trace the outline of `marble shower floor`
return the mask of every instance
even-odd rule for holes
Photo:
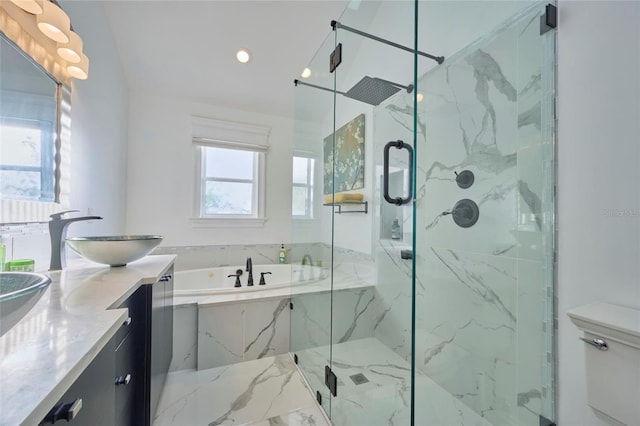
[[[184,370],[170,373],[164,388],[153,424],[154,426],[175,425],[180,426],[225,425],[278,426],[329,426],[288,354],[271,357],[203,370]]]
[[[410,424],[411,372],[408,362],[375,338],[366,338],[334,345],[332,369],[338,380],[338,398],[332,398],[330,410],[332,422],[339,426],[405,426]],[[490,426],[489,422],[483,418],[424,374],[418,373],[415,380],[416,388],[416,409],[415,426],[450,426],[454,425],[477,426]],[[324,383],[323,373],[329,348],[322,347],[303,351],[298,353],[305,372],[313,371],[319,374],[309,379],[310,383]],[[363,374],[369,382],[356,384],[351,377],[358,374]]]

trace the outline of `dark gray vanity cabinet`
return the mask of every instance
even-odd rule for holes
[[[172,357],[173,335],[173,266],[155,283],[142,286],[119,307],[127,307],[131,318],[129,326],[119,332],[123,337],[116,351],[116,426],[132,426],[151,425],[153,421]]]
[[[112,338],[48,414],[41,424],[46,425],[68,420],[74,425],[105,426],[151,426],[169,369],[173,352],[173,266],[155,283],[141,286],[117,308],[128,308],[128,316]]]
[[[145,367],[146,353],[145,349],[146,341],[145,335],[148,312],[148,286],[142,286],[119,307],[129,309],[129,316],[116,335],[116,348],[114,384],[115,390],[115,424],[119,426],[136,426],[144,424],[145,416],[145,401],[146,371]]]
[[[71,424],[75,426],[111,426],[117,424],[114,417],[115,391],[113,384],[113,378],[115,371],[115,336],[107,344],[98,354],[44,418],[40,425],[61,424]]]
[[[150,425],[153,420],[164,384],[168,373],[173,353],[173,268],[170,268],[152,288],[151,302],[150,341],[149,349],[150,361],[147,366],[150,379],[149,384],[149,402],[150,406],[148,411],[149,417],[145,424]]]

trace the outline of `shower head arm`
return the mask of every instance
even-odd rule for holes
[[[374,77],[378,80],[382,81],[391,85],[397,87],[404,89],[408,92],[406,93],[412,93],[414,87],[411,83],[407,86],[402,85],[394,82],[376,77]]]
[[[329,92],[338,94],[345,95],[345,92],[343,92],[335,90],[321,86],[304,82],[297,79],[294,79],[294,85],[296,86],[301,85],[315,88]]]
[[[444,61],[444,56],[436,56],[420,51],[415,51],[415,50],[391,41],[382,38],[362,31],[342,24],[338,21],[332,20],[331,25],[333,30],[342,29],[367,38],[386,44],[411,53],[416,53],[421,56],[423,56],[436,61],[438,64],[442,64]]]

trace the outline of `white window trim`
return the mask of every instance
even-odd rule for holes
[[[292,215],[292,219],[298,221],[312,221],[317,217],[318,208],[316,204],[317,198],[315,191],[316,191],[316,175],[318,164],[317,157],[313,153],[298,151],[292,156],[302,158],[306,158],[314,161],[313,175],[311,176],[312,182],[309,182],[309,171],[307,168],[307,183],[304,184],[292,182],[292,187],[300,187],[309,188],[311,193],[312,199],[308,206],[310,209],[310,215]]]
[[[194,158],[195,188],[193,200],[193,217],[189,219],[191,226],[196,228],[239,227],[262,227],[268,219],[265,215],[266,207],[266,154],[268,150],[268,139],[270,132],[270,127],[242,123],[223,121],[214,119],[192,116],[192,143],[194,147]],[[213,147],[251,151],[256,153],[257,161],[254,162],[254,174],[257,178],[257,183],[253,201],[256,208],[255,216],[245,215],[225,215],[203,216],[201,210],[201,201],[204,195],[203,162],[202,147]]]

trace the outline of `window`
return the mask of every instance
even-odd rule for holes
[[[299,219],[313,219],[314,187],[314,167],[315,159],[301,156],[293,156],[293,168],[292,217]]]
[[[2,118],[0,122],[0,175],[0,196],[4,198],[51,202],[55,201],[54,190],[54,125],[50,122],[20,119]]]
[[[253,151],[217,147],[201,146],[201,180],[200,217],[232,217],[236,216],[253,217],[259,217],[259,182],[259,176],[261,160],[263,154]]]
[[[248,124],[229,122],[199,117],[192,117],[193,135],[192,139],[195,150],[196,187],[194,204],[195,216],[191,221],[194,226],[262,226],[265,220],[265,167],[268,136],[271,128]]]

